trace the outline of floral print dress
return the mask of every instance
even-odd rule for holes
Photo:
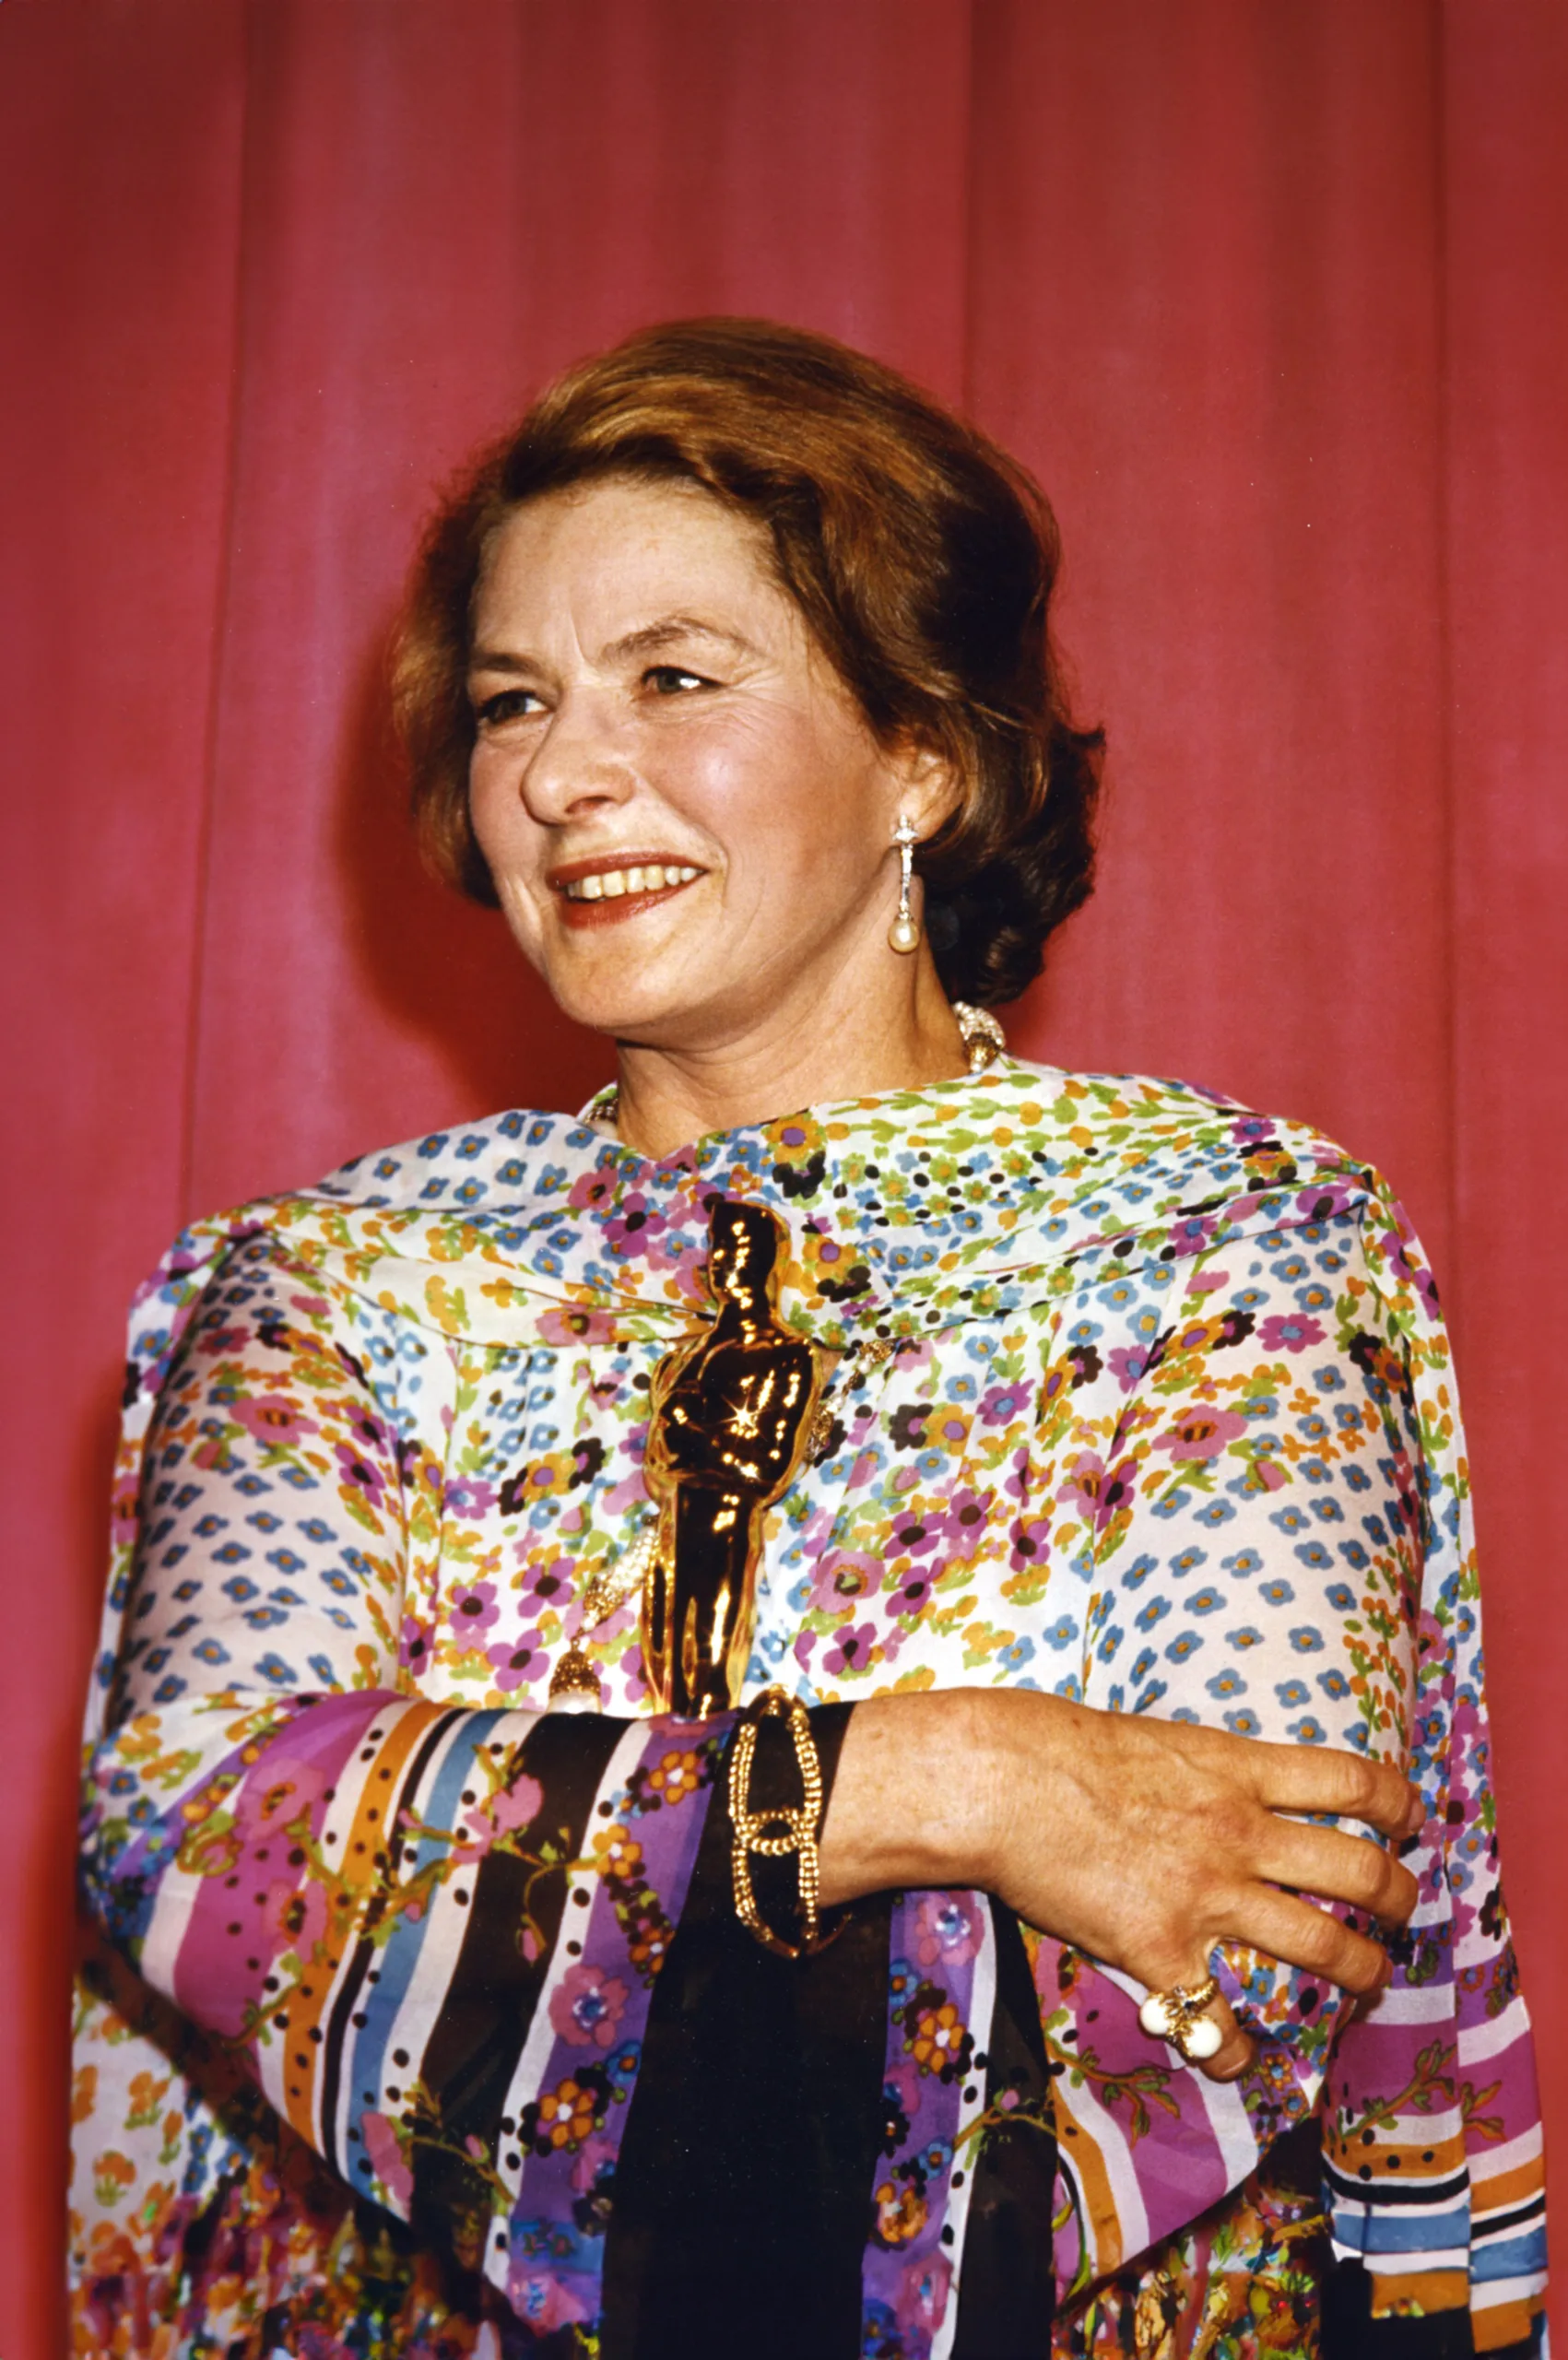
[[[767,1205],[788,1230],[779,1315],[837,1359],[823,1442],[769,1516],[749,1691],[782,1681],[814,1707],[938,1685],[1016,1685],[1300,1744],[1350,1745],[1409,1768],[1430,1809],[1410,1859],[1422,1893],[1386,1991],[1360,2017],[1321,1980],[1230,1945],[1214,1965],[1258,2053],[1243,2083],[1214,2086],[1138,2029],[1139,1987],[965,1893],[900,1894],[885,1905],[884,2134],[867,2174],[855,2310],[861,2353],[965,2360],[973,2192],[998,2142],[1055,2141],[1032,2238],[1054,2270],[1055,2354],[1313,2354],[1325,2258],[1364,2261],[1375,2317],[1468,2311],[1479,2351],[1532,2345],[1544,2287],[1540,2144],[1528,2029],[1499,1888],[1466,1465],[1449,1351],[1421,1250],[1385,1186],[1328,1141],[1183,1085],[1001,1063],[975,1078],[817,1109],[645,1161],[585,1117],[520,1112],[358,1161],[319,1186],[194,1226],[134,1306],[112,1587],[88,1733],[83,1883],[99,1936],[79,1984],[72,2277],[77,2353],[256,2360],[601,2351],[615,2360],[616,2202],[661,2026],[660,1975],[700,1908],[728,1727],[647,1716],[632,1603],[587,1628],[584,1592],[633,1546],[649,1513],[642,1470],[652,1373],[705,1316],[706,1210],[715,1192]],[[545,1714],[551,1667],[576,1637],[601,1674],[603,1716]]]

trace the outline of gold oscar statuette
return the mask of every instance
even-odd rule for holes
[[[658,1512],[657,1536],[645,1576],[643,1621],[643,1666],[655,1710],[701,1718],[727,1709],[738,1695],[750,1651],[764,1512],[784,1491],[804,1454],[821,1386],[821,1364],[812,1346],[783,1327],[774,1311],[783,1227],[765,1208],[721,1199],[710,1214],[708,1283],[717,1314],[710,1329],[669,1353],[654,1377],[644,1478]]]

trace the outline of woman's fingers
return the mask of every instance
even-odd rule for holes
[[[1397,1769],[1347,1751],[1318,1747],[1290,1747],[1268,1742],[1230,1740],[1248,1746],[1244,1757],[1245,1782],[1257,1800],[1275,1811],[1328,1813],[1361,1821],[1394,1836],[1417,1834],[1425,1819],[1420,1794]]]
[[[1232,1928],[1226,1938],[1322,1978],[1325,1984],[1364,2000],[1374,1996],[1389,1981],[1390,1965],[1382,1944],[1296,1894],[1267,1884],[1257,1884],[1227,1913]],[[1221,2083],[1234,2080],[1249,2070],[1256,2045],[1239,2024],[1228,2003],[1218,1992],[1205,2012],[1221,2031],[1220,2047],[1211,2058],[1188,2060],[1209,2079]],[[1366,1840],[1335,1835],[1333,1831],[1313,1830],[1326,1842],[1357,1847],[1378,1861],[1385,1858]],[[1190,1990],[1206,1979],[1207,1968],[1173,1978]],[[1151,1984],[1150,1988],[1170,1988],[1170,1984]],[[1340,1871],[1340,1882],[1353,1882]]]
[[[1212,2080],[1222,2083],[1235,2080],[1248,2069],[1256,2053],[1256,2044],[1241,2027],[1228,2003],[1218,1993],[1207,2012],[1220,2027],[1223,2036],[1220,2047],[1210,2059],[1193,2060],[1197,2070]]]
[[[1385,1924],[1398,1925],[1406,1922],[1420,1894],[1417,1881],[1398,1859],[1369,1839],[1268,1814],[1252,1863],[1256,1877],[1301,1893],[1357,1906]]]
[[[1385,1953],[1376,1941],[1350,1929],[1326,1912],[1290,1894],[1261,1886],[1249,1904],[1236,1914],[1248,1920],[1245,1933],[1233,1938],[1275,1958],[1322,1977],[1325,1983],[1362,1998],[1373,1996],[1386,1984],[1390,1969]],[[1208,2078],[1220,2083],[1237,2079],[1250,2068],[1256,2045],[1240,2024],[1227,2001],[1218,1992],[1205,2012],[1221,2033],[1220,2046],[1212,2057],[1187,2060]],[[1207,1967],[1174,1979],[1193,1990],[1207,1977]]]
[[[1390,1968],[1386,1952],[1373,1937],[1357,1931],[1326,1911],[1294,1894],[1269,1885],[1258,1885],[1244,1898],[1233,1914],[1237,1924],[1230,1937],[1284,1963],[1306,1970],[1346,1991],[1359,1995],[1376,1993],[1388,1979]]]

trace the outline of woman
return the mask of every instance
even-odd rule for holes
[[[1362,2353],[1533,2349],[1540,2291],[1539,2157],[1528,2042],[1496,1880],[1467,1511],[1446,1349],[1420,1248],[1381,1184],[1326,1141],[1183,1086],[1053,1072],[1008,1059],[988,1016],[1036,974],[1045,936],[1085,897],[1099,738],[1071,726],[1046,632],[1055,529],[1029,479],[983,439],[873,362],[800,332],[725,321],[652,331],[561,381],[447,504],[422,555],[398,668],[421,833],[441,873],[501,910],[563,1009],[616,1040],[619,1080],[580,1116],[520,1113],[353,1163],[317,1189],[196,1225],[136,1305],[116,1575],[89,1759],[86,1885],[107,1938],[83,1995],[77,2343],[88,2352],[757,2354],[1308,2353]]]

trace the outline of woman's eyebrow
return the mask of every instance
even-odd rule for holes
[[[514,675],[523,675],[536,673],[540,667],[533,660],[500,649],[476,648],[470,654],[466,668],[469,673],[492,672]]]
[[[677,643],[699,638],[725,646],[743,655],[756,655],[760,651],[742,634],[696,617],[675,615],[655,620],[607,643],[600,659],[621,660],[655,654]],[[513,676],[532,676],[543,668],[536,659],[501,648],[476,647],[468,656],[468,673],[492,672]]]
[[[659,619],[626,634],[608,644],[603,653],[609,657],[637,656],[654,653],[674,643],[696,637],[721,643],[744,655],[759,653],[751,643],[736,631],[694,617],[678,614]]]

